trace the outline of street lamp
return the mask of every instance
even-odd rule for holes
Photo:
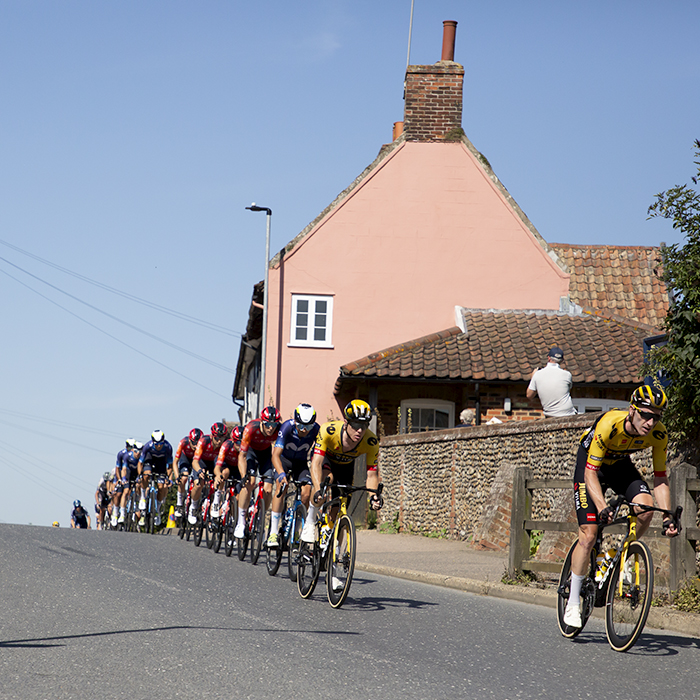
[[[268,272],[269,268],[270,236],[271,221],[272,209],[258,206],[254,203],[245,209],[255,212],[266,211],[266,242],[265,263],[264,286],[263,318],[262,327],[261,369],[260,384],[261,388],[260,393],[261,404],[258,412],[265,407],[266,352],[267,319],[268,313]]]

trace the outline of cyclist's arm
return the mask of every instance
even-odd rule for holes
[[[285,471],[281,462],[281,455],[283,451],[283,447],[274,446],[272,450],[271,461],[277,475],[284,474]]]
[[[310,472],[313,484],[312,491],[313,494],[320,490],[323,477],[323,466],[325,454],[314,452],[310,466]]]
[[[599,513],[607,507],[607,503],[605,500],[603,491],[599,479],[597,470],[593,469],[586,465],[584,478],[588,496],[593,502]]]
[[[247,449],[245,452],[242,445],[238,457],[238,469],[241,479],[245,479],[247,472]]]

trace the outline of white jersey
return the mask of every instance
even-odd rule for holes
[[[571,373],[563,369],[556,363],[548,362],[546,366],[535,373],[531,379],[528,389],[536,391],[540,399],[545,417],[557,417],[577,414],[570,396],[570,391],[573,383]]]

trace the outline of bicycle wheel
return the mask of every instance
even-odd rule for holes
[[[595,561],[596,553],[594,548],[591,553],[591,565],[589,569],[589,575],[584,578],[581,590],[581,610],[582,626],[578,628],[566,625],[563,620],[570,592],[571,572],[571,561],[574,550],[578,544],[578,539],[571,546],[563,564],[558,587],[557,614],[558,625],[561,633],[564,637],[572,639],[578,635],[585,626],[592,612],[595,603],[596,587],[594,581]]]
[[[266,566],[269,575],[274,576],[276,575],[279,569],[285,547],[285,542],[283,534],[285,530],[286,526],[284,518],[282,518],[279,537],[278,538],[278,546],[272,548],[266,547]]]
[[[265,507],[262,498],[259,503],[251,533],[251,563],[256,566],[265,540]]]
[[[653,593],[654,574],[651,554],[645,542],[634,541],[629,546],[625,571],[621,571],[619,559],[611,573],[606,608],[606,634],[611,647],[616,651],[623,652],[631,648],[640,636],[646,622],[650,607]]]
[[[193,541],[195,546],[199,547],[201,543],[204,530],[204,524],[201,511],[197,512],[197,520],[196,524],[192,525]]]
[[[157,504],[156,499],[155,493],[151,492],[148,499],[147,506],[146,522],[145,527],[145,531],[149,534],[154,534],[155,530],[155,516]]]
[[[222,527],[225,544],[225,553],[227,557],[231,556],[233,551],[235,542],[234,533],[237,520],[237,504],[235,499],[231,499],[227,513]]]
[[[301,541],[301,534],[306,516],[306,509],[300,502],[295,509],[292,518],[292,522],[286,544],[286,548],[288,553],[288,569],[290,580],[296,583],[297,575],[299,550]]]
[[[343,515],[338,520],[335,527],[327,556],[327,574],[326,578],[328,601],[333,608],[338,608],[343,604],[347,597],[353,577],[356,552],[356,534],[354,524],[349,516]]]
[[[298,560],[297,581],[298,590],[302,598],[307,599],[312,595],[319,577],[321,564],[321,554],[318,542],[312,544],[302,543],[299,550]]]

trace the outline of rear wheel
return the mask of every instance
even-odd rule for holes
[[[653,592],[654,575],[651,554],[645,542],[635,541],[629,546],[625,568],[621,571],[620,558],[611,573],[606,606],[606,632],[609,643],[614,650],[621,652],[627,651],[635,644],[645,626],[651,603]]]
[[[237,520],[237,504],[235,499],[230,499],[228,508],[222,525],[225,553],[227,557],[231,556],[233,551],[235,542],[234,533]]]
[[[265,509],[264,502],[261,497],[259,502],[251,534],[251,561],[253,565],[257,564],[263,545],[265,537]]]
[[[284,533],[286,526],[284,518],[281,518],[281,524],[278,539],[278,546],[271,548],[266,546],[266,563],[268,574],[272,576],[276,575],[279,569],[285,547]]]
[[[591,554],[591,564],[589,575],[585,577],[582,585],[580,602],[582,623],[581,628],[569,626],[564,623],[564,616],[570,592],[571,574],[571,561],[574,551],[578,544],[578,540],[571,545],[563,564],[558,587],[557,616],[558,625],[562,635],[567,638],[574,638],[581,632],[592,612],[595,603],[596,587],[592,576],[595,570],[595,549]]]
[[[286,546],[288,554],[288,570],[290,578],[294,583],[297,579],[297,575],[299,550],[301,542],[301,534],[306,516],[306,508],[299,502],[292,516],[292,521]]]
[[[328,599],[330,604],[333,608],[339,608],[346,600],[352,580],[354,570],[356,551],[356,537],[355,526],[349,516],[343,515],[338,521],[334,530],[327,555],[327,574],[326,579]]]
[[[300,547],[298,558],[297,583],[298,589],[301,597],[306,599],[311,596],[315,588],[320,573],[321,559],[321,554],[319,546],[317,542],[312,544],[302,543]]]
[[[150,492],[148,497],[145,530],[149,534],[154,534],[155,530],[155,517],[157,505],[155,493]]]
[[[204,528],[203,515],[201,509],[197,514],[197,521],[193,526],[192,524],[193,540],[196,547],[200,546],[202,539]]]

